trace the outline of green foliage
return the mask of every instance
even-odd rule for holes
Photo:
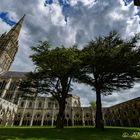
[[[96,108],[95,127],[104,129],[103,128],[102,106],[101,101],[101,94],[107,95],[112,93],[112,91],[117,90],[123,89],[132,88],[134,84],[137,80],[140,80],[140,48],[136,46],[136,44],[139,40],[139,36],[135,35],[132,39],[126,40],[121,39],[121,37],[114,31],[110,32],[107,36],[103,37],[99,37],[94,40],[90,41],[86,47],[82,50],[81,58],[83,63],[82,66],[82,74],[79,78],[79,82],[85,83],[91,86],[96,92]]]
[[[32,73],[28,74],[27,78],[21,85],[21,89],[30,91],[24,94],[32,92],[34,95],[41,94],[50,94],[58,101],[59,107],[59,114],[58,112],[59,122],[57,117],[57,124],[58,122],[62,123],[58,125],[59,128],[63,128],[64,111],[65,109],[66,99],[68,96],[68,92],[72,90],[71,85],[71,81],[77,77],[79,77],[78,76],[80,72],[80,67],[81,61],[79,58],[79,51],[76,47],[66,48],[63,46],[52,49],[47,41],[43,42],[40,42],[40,44],[36,46],[33,46],[32,49],[34,53],[31,57],[33,61],[36,66],[36,71]]]
[[[20,81],[20,85],[19,87],[22,92],[22,95],[20,95],[24,98],[29,98],[33,99],[39,94],[37,93],[41,93],[43,90],[41,85],[40,87],[40,81],[41,83],[40,77],[41,79],[40,74],[41,73],[36,73],[30,72],[26,74],[26,78],[24,79],[22,79],[21,83]]]
[[[63,46],[54,48],[50,46],[50,45],[47,41],[41,42],[36,46],[33,46],[32,49],[34,53],[31,57],[33,61],[36,66],[36,71],[28,76],[27,81],[23,85],[23,90],[32,90],[25,93],[49,93],[58,101],[59,105],[59,112],[60,120],[64,119],[64,112],[66,100],[67,96],[68,98],[68,93],[71,89],[71,81],[74,80],[80,82],[85,83],[91,86],[96,92],[96,118],[95,122],[99,127],[103,126],[103,123],[101,107],[101,94],[107,95],[112,93],[112,91],[117,90],[123,89],[132,88],[136,81],[140,80],[140,48],[135,45],[139,39],[139,35],[136,35],[132,38],[128,40],[123,40],[117,32],[113,31],[108,34],[108,35],[103,37],[99,37],[89,42],[88,45],[81,50],[78,50],[77,47],[66,48]]]
[[[113,31],[108,35],[104,37],[101,37],[97,38],[93,41],[89,42],[89,43],[82,51],[82,59],[84,63],[83,66],[84,64],[83,72],[84,70],[86,75],[85,78],[87,79],[81,78],[80,81],[86,83],[96,88],[98,83],[98,86],[100,86],[100,89],[103,94],[111,94],[112,90],[117,90],[129,88],[133,87],[134,82],[139,78],[140,78],[140,67],[139,63],[140,61],[140,57],[139,52],[140,52],[139,48],[136,47],[136,44],[139,38],[139,36],[137,35],[131,39],[127,41],[126,39],[126,41],[120,38],[120,37],[117,33]]]
[[[36,46],[33,46],[32,49],[34,52],[34,53],[31,57],[33,61],[36,66],[36,71],[27,75],[28,78],[21,84],[22,89],[26,91],[27,90],[31,89],[31,87],[32,85],[34,89],[34,86],[38,88],[37,89],[36,91],[39,93],[51,93],[57,100],[60,96],[62,97],[63,95],[61,94],[67,94],[71,88],[70,89],[71,80],[76,77],[79,73],[79,70],[81,61],[79,58],[79,51],[76,47],[68,48],[63,47],[65,46],[54,48],[53,50],[50,46],[49,43],[45,41],[46,42],[40,42],[40,44]],[[25,89],[24,87],[25,84]],[[30,85],[29,83],[30,81]]]
[[[95,109],[96,107],[96,101],[91,101],[90,104],[91,107]]]

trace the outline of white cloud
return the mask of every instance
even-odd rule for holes
[[[140,97],[139,91],[140,89],[140,83],[136,83],[133,88],[129,89],[116,92],[115,92],[111,95],[102,97],[102,103],[104,107],[106,107],[116,104],[121,103],[128,100],[133,99],[135,97]]]
[[[0,34],[1,34],[10,30],[11,27],[0,19]]]
[[[70,4],[73,6],[77,4],[79,2],[80,2],[87,6],[91,6],[89,7],[93,6],[93,4],[97,1],[95,0],[70,0]]]
[[[31,50],[29,44],[32,44],[32,38],[26,29],[27,28],[22,28],[19,36],[19,49],[14,61],[14,62],[11,67],[10,70],[24,71],[23,72],[34,70],[33,69],[34,67],[31,60],[30,61],[29,57],[31,54]]]
[[[52,25],[53,24],[57,26],[62,26],[66,25],[64,18],[64,17],[61,12],[61,8],[60,5],[56,4],[52,4],[50,12],[52,12],[50,14],[54,16],[51,16]]]
[[[14,63],[11,68],[11,70],[23,71],[32,70],[33,65],[29,57],[31,53],[30,46],[35,45],[38,41],[47,39],[52,45],[57,46],[64,44],[67,48],[68,47],[74,44],[78,44],[80,47],[85,45],[90,40],[99,35],[104,35],[110,31],[114,29],[118,30],[121,35],[125,38],[134,35],[134,33],[140,32],[139,17],[136,13],[138,12],[136,7],[133,6],[133,2],[128,5],[129,6],[124,6],[123,0],[115,0],[117,1],[109,0],[70,0],[71,6],[69,10],[69,14],[67,25],[65,22],[64,16],[61,10],[62,6],[58,5],[58,1],[50,6],[44,7],[44,0],[38,0],[36,1],[32,0],[28,1],[22,0],[1,0],[0,7],[1,11],[8,11],[11,17],[17,21],[22,15],[26,14],[24,23],[20,37],[19,46],[20,44],[19,50]],[[111,105],[130,98],[138,96],[138,91],[136,89],[140,89],[139,85],[138,88],[135,85],[135,88],[128,90],[126,94],[115,93],[111,96],[103,97],[102,99],[104,107],[105,106]],[[83,85],[79,85],[75,87],[74,93],[80,95],[82,100],[82,104],[89,105],[87,101],[95,100],[95,95],[93,91],[88,87]],[[8,25],[0,20],[0,33],[2,33],[9,30],[10,28]]]

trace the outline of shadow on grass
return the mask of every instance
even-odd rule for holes
[[[1,127],[0,130],[0,140],[120,140],[124,139],[129,140],[140,139],[140,129],[138,128],[112,127],[108,127],[103,131],[98,130],[92,127],[91,128],[85,127],[69,127],[62,130],[58,130],[54,128],[36,127],[31,128],[29,127],[19,127],[7,128]]]

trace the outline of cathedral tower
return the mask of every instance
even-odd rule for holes
[[[12,63],[13,62],[18,49],[18,37],[23,23],[25,15],[24,15],[12,29],[7,33],[2,34],[0,37],[0,74],[9,70]]]

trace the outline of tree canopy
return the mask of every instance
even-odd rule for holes
[[[27,79],[22,83],[21,87],[25,90],[30,90],[29,92],[33,93],[42,94],[50,94],[58,101],[59,107],[59,112],[57,118],[57,123],[56,127],[59,128],[63,128],[64,114],[66,99],[69,95],[69,91],[71,91],[71,81],[79,75],[79,70],[81,61],[79,58],[79,50],[75,47],[66,48],[63,46],[52,49],[48,42],[46,41],[44,42],[40,42],[40,44],[36,46],[33,46],[32,49],[34,53],[31,57],[33,61],[36,66],[36,71],[32,73],[28,74]],[[27,83],[30,82],[30,84]]]
[[[112,93],[112,91],[117,90],[129,88],[133,87],[135,81],[139,80],[140,76],[140,58],[139,51],[140,53],[140,48],[136,46],[137,41],[138,42],[139,37],[140,36],[136,35],[132,38],[128,40],[123,40],[120,36],[119,34],[114,31],[112,32],[111,32],[107,35],[103,37],[99,37],[94,40],[90,41],[87,46],[83,48],[81,58],[83,62],[83,72],[86,74],[79,77],[79,81],[80,81],[89,85],[93,87],[93,90],[97,91],[96,92],[96,118],[95,120],[96,128],[103,128],[103,121],[101,107],[101,94],[107,95]]]
[[[91,101],[90,104],[91,107],[95,109],[96,107],[96,101]]]
[[[36,46],[33,46],[32,49],[34,53],[30,56],[36,66],[35,72],[28,74],[26,81],[22,85],[22,89],[28,93],[32,93],[32,95],[36,94],[48,93],[52,95],[58,102],[59,106],[59,112],[57,118],[57,123],[56,128],[63,128],[64,114],[65,107],[66,103],[66,99],[70,90],[72,89],[71,84],[72,80],[90,85],[96,93],[96,109],[95,128],[104,128],[102,113],[101,94],[107,95],[112,93],[112,91],[116,90],[125,89],[133,87],[134,83],[140,79],[140,48],[136,44],[139,39],[139,35],[135,35],[135,36],[127,40],[122,39],[119,34],[114,31],[108,34],[108,35],[96,38],[88,43],[82,50],[78,49],[75,47],[66,48],[62,46],[54,48],[50,46],[50,45],[47,41],[41,42]]]

